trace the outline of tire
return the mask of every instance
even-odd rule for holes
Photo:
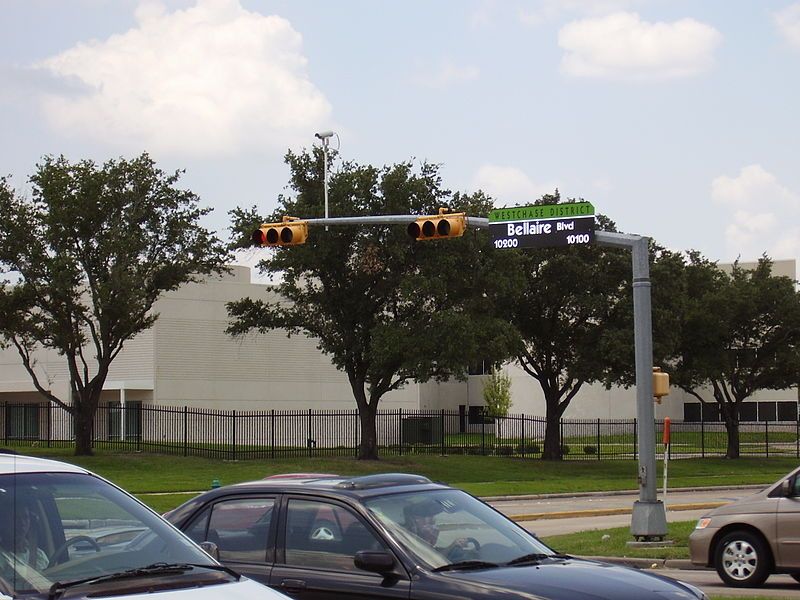
[[[725,584],[732,587],[757,587],[763,584],[769,575],[771,566],[771,557],[768,549],[760,536],[746,531],[734,531],[727,534],[720,540],[715,549],[714,562],[718,574]]]

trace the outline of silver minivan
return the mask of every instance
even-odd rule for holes
[[[187,599],[198,600],[223,599],[286,600],[282,594],[242,577],[214,560],[211,556],[138,500],[104,479],[84,469],[60,462],[3,453],[0,457],[0,600],[21,598],[49,600],[92,597],[159,600]]]
[[[800,469],[797,469],[760,492],[715,509],[701,518],[689,538],[691,560],[695,565],[713,566],[727,585],[737,587],[752,587],[761,585],[771,573],[787,573],[800,582]]]

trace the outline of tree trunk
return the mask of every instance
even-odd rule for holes
[[[738,414],[736,412],[736,405],[722,404],[722,414],[727,434],[727,445],[726,458],[732,459],[736,459],[740,457],[740,447],[739,424]]]
[[[562,460],[562,446],[560,422],[562,412],[559,408],[558,403],[559,397],[552,398],[552,394],[545,393],[546,405],[546,424],[544,445],[542,459],[547,460]]]
[[[75,456],[89,456],[93,455],[93,434],[94,416],[97,408],[92,406],[92,402],[87,398],[83,398],[79,400],[79,405],[75,407],[73,415],[75,439]]]
[[[359,460],[378,460],[376,421],[377,410],[368,404],[359,408],[359,416],[361,428],[361,437],[359,446],[358,457]]]

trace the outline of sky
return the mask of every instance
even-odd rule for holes
[[[341,159],[382,166],[408,160],[440,163],[445,186],[454,191],[486,191],[498,206],[529,204],[558,188],[563,197],[586,199],[615,221],[620,231],[650,236],[672,250],[697,249],[714,261],[751,260],[765,252],[775,259],[800,258],[800,0],[407,0],[400,2],[355,0],[0,0],[0,170],[21,193],[29,193],[28,179],[43,156],[64,154],[69,160],[131,158],[147,151],[164,171],[186,170],[180,182],[214,210],[204,223],[227,239],[230,209],[256,205],[263,214],[273,211],[289,180],[283,154],[312,147],[317,131],[332,130]]]

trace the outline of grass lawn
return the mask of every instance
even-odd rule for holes
[[[542,537],[544,542],[558,551],[569,554],[587,556],[611,556],[662,559],[689,559],[688,538],[697,520],[668,523],[668,539],[674,542],[672,546],[661,548],[634,548],[627,545],[631,538],[629,526],[599,530],[586,531],[554,536]]]
[[[18,452],[59,459],[84,466],[137,495],[158,510],[168,510],[191,496],[175,494],[209,489],[213,479],[219,479],[222,485],[263,478],[271,474],[289,472],[321,472],[353,475],[383,472],[413,472],[462,488],[478,496],[483,496],[636,489],[637,462],[632,460],[547,461],[506,457],[416,455],[385,458],[379,461],[360,461],[350,458],[304,458],[230,461],[215,459],[100,450],[92,457],[73,457],[71,448],[51,448],[16,446]],[[776,457],[772,458],[710,459],[686,459],[670,461],[670,487],[746,484],[768,484],[797,466],[797,459]],[[168,496],[152,496],[151,493],[168,493]]]

